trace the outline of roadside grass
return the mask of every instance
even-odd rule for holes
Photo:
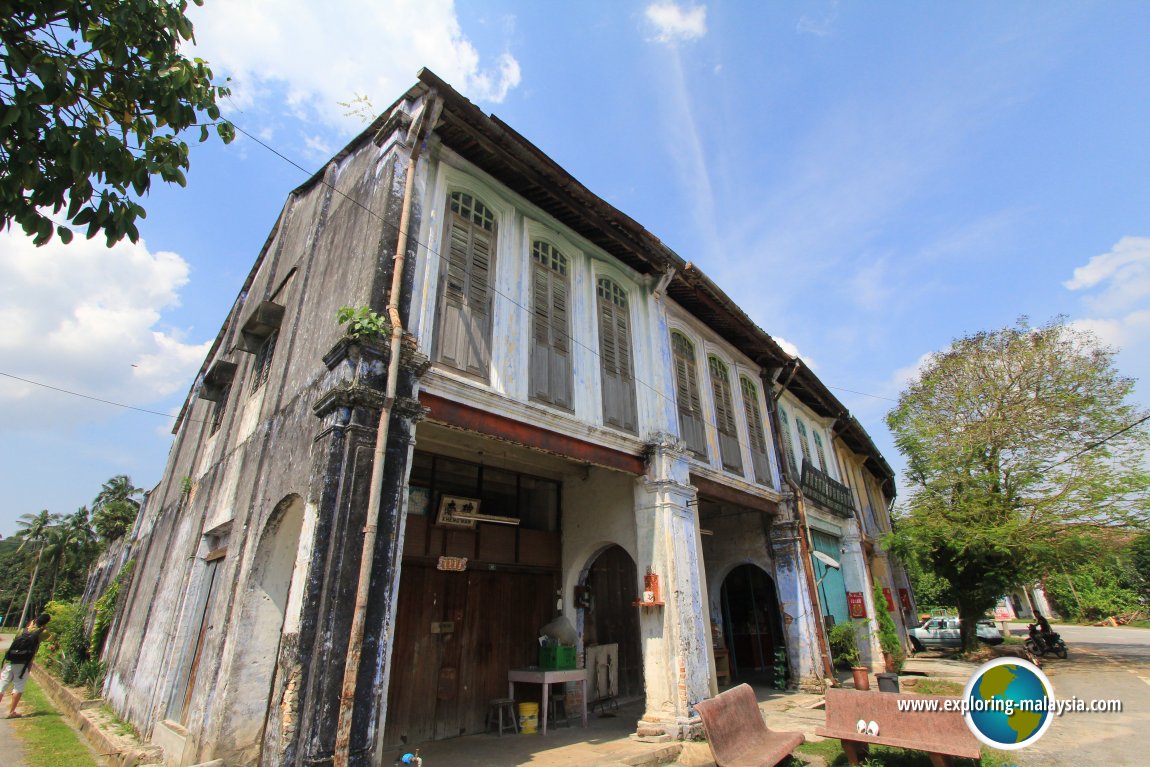
[[[9,721],[24,747],[28,762],[39,767],[98,767],[89,749],[82,743],[74,731],[49,701],[34,679],[29,679],[20,706],[24,716]]]
[[[861,763],[866,767],[933,767],[930,758],[926,753],[882,746],[871,746],[869,757]],[[846,767],[849,763],[838,739],[828,739],[822,741],[802,744],[796,750],[802,754],[819,756],[826,760],[828,767]],[[977,761],[966,759],[955,759],[954,764],[958,767],[1006,767],[1013,763],[1008,752],[984,748],[981,759]]]
[[[947,680],[931,678],[920,678],[912,687],[908,686],[908,691],[918,694],[925,695],[931,695],[950,696],[957,697],[961,696],[964,690],[964,685],[959,683]]]

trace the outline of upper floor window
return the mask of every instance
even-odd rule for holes
[[[602,277],[597,282],[598,325],[604,424],[637,434],[637,411],[632,357],[627,292],[610,278]]]
[[[769,463],[766,438],[758,399],[757,388],[753,382],[744,376],[740,376],[740,383],[743,400],[745,418],[747,422],[751,457],[755,480],[761,484],[772,485]]]
[[[709,356],[708,361],[719,439],[721,460],[724,468],[742,474],[741,452],[737,430],[734,406],[727,365],[715,356]]]
[[[701,456],[706,456],[706,435],[697,378],[694,345],[682,334],[674,330],[671,334],[671,342],[675,372],[675,386],[681,436],[691,451]]]
[[[468,193],[454,192],[450,194],[446,253],[442,259],[440,282],[442,286],[439,305],[436,360],[464,372],[486,378],[488,373],[492,327],[491,281],[494,272],[496,231],[494,215],[486,205]]]
[[[790,470],[791,476],[797,481],[800,477],[793,444],[787,412],[781,406],[778,411],[787,464]]]
[[[819,468],[826,473],[830,474],[830,468],[826,458],[823,443],[820,434],[816,431],[812,429],[812,434],[814,445],[815,455],[817,458]]]
[[[815,462],[810,447],[807,428],[802,418],[796,416],[796,426],[799,437],[802,454],[803,459],[815,466]]]
[[[250,391],[254,393],[265,384],[268,379],[272,360],[278,337],[278,329],[267,336],[257,351],[253,365]]]
[[[569,312],[569,262],[565,255],[545,241],[534,241],[532,249],[532,299],[533,303],[531,356],[530,361],[530,389],[532,398],[568,409],[572,408],[572,375]]]

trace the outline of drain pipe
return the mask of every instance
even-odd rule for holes
[[[800,527],[799,546],[804,572],[815,610],[816,634],[825,677],[829,685],[834,686],[837,680],[830,657],[818,588],[811,561],[811,552],[810,532],[805,509],[805,500],[800,486],[792,476],[782,441],[777,402],[797,372],[802,363],[796,358],[791,362],[789,374],[776,391],[770,391],[777,381],[766,374],[765,369],[761,375],[767,394],[768,414],[771,422],[776,452],[780,459],[781,476],[793,493]]]
[[[425,96],[428,100],[416,123],[408,133],[412,146],[405,185],[389,300],[386,310],[391,327],[389,360],[384,401],[377,429],[372,468],[371,481],[353,618],[349,637],[339,709],[332,767],[345,767],[349,764],[351,731],[357,682],[360,665],[369,590],[378,530],[377,521],[382,492],[384,465],[391,413],[396,399],[397,382],[404,330],[398,308],[404,270],[409,225],[417,163],[422,149],[423,135],[433,129],[443,106],[434,91]]]

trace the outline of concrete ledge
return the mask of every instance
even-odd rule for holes
[[[34,664],[31,671],[37,682],[61,712],[105,760],[110,767],[136,767],[140,765],[157,765],[162,763],[162,750],[156,747],[141,746],[131,739],[116,734],[110,731],[111,720],[99,710],[100,699],[82,699],[48,673]]]

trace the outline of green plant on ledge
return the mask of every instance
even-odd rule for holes
[[[900,668],[905,658],[905,651],[890,613],[886,608],[887,604],[886,597],[879,582],[875,581],[873,592],[873,597],[876,616],[877,632],[881,648],[884,654],[890,656],[896,668]]]
[[[390,335],[391,329],[390,323],[386,317],[377,313],[366,306],[356,307],[342,306],[337,313],[337,320],[339,324],[348,326],[346,332],[349,337],[356,339],[370,339],[381,340],[386,338]]]
[[[833,657],[834,663],[851,667],[858,667],[861,662],[861,658],[857,643],[856,627],[853,621],[838,623],[829,630],[827,635]]]

